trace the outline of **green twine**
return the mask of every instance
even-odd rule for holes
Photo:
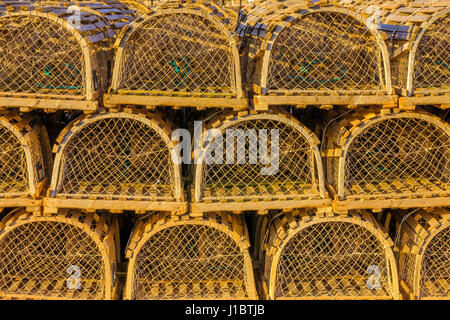
[[[176,60],[170,60],[169,65],[174,68],[173,69],[178,77],[178,79],[174,79],[173,81],[177,87],[179,87],[186,82],[187,79],[189,75],[190,69],[190,63],[191,59],[187,57],[187,61],[182,70],[178,65],[183,59],[178,59],[178,64]]]

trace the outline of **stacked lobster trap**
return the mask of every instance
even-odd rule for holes
[[[12,212],[1,221],[0,228],[0,298],[13,299],[19,298],[24,299],[111,299],[115,298],[117,285],[116,268],[118,229],[117,222],[111,217],[77,211],[67,211],[60,215],[42,216],[34,215],[19,209]]]
[[[248,52],[247,71],[252,70],[247,76],[249,89],[254,95],[255,110],[266,110],[271,105],[292,105],[302,108],[313,105],[328,109],[334,105],[342,105],[352,108],[361,105],[379,105],[391,108],[397,104],[397,97],[392,88],[391,71],[388,49],[382,34],[370,22],[367,15],[352,9],[328,4],[327,0],[314,3],[308,1],[292,2],[260,2],[251,6],[240,15],[240,25],[237,30],[242,38],[248,43]]]
[[[256,224],[258,228],[255,237],[255,257],[259,264],[260,277],[265,295],[271,299],[400,299],[397,275],[397,264],[394,254],[394,244],[371,214],[365,211],[355,211],[344,215],[322,214],[313,210],[297,209],[292,211],[273,214],[258,218]]]
[[[0,12],[0,45],[2,49],[0,53],[0,107],[19,107],[24,111],[35,109],[58,110],[74,110],[95,111],[98,107],[98,98],[107,85],[108,64],[112,39],[116,33],[97,15],[83,11],[76,13],[67,7],[37,6],[29,4],[21,6],[6,6],[7,10]]]
[[[36,116],[27,115],[21,116],[18,112],[10,111],[0,111],[0,213],[2,208],[21,206],[26,207],[28,211],[39,211],[43,201],[39,199],[42,195],[45,186],[50,178],[50,172],[52,164],[51,155],[48,148],[49,144],[48,137],[45,127]]]
[[[122,112],[105,112],[82,116],[71,123],[62,131],[54,147],[55,161],[50,188],[45,203],[47,212],[57,212],[59,208],[82,208],[88,210],[110,210],[117,212],[132,210],[141,213],[154,210],[183,213],[186,209],[181,180],[181,160],[176,159],[176,153],[172,152],[174,144],[171,138],[170,124],[156,114],[137,110],[126,110]]]
[[[272,209],[307,207],[323,207],[331,205],[325,189],[321,155],[318,146],[319,140],[313,132],[284,110],[274,108],[266,113],[248,112],[226,112],[210,118],[202,135],[202,145],[194,154],[195,162],[194,183],[191,195],[193,199],[192,211],[208,212],[217,210],[218,205],[224,210],[234,212],[253,210],[263,214]]]
[[[117,48],[111,87],[105,98],[105,105],[112,107],[131,104],[149,107],[162,106],[193,106],[199,108],[214,107],[240,109],[248,107],[242,88],[240,66],[237,45],[238,40],[231,30],[232,26],[227,14],[217,7],[202,1],[160,5],[156,10],[138,19],[128,26],[115,43]]]
[[[343,1],[255,1],[238,5],[230,1],[133,1],[62,1],[0,2],[0,298],[53,299],[357,299],[416,299],[449,298],[449,255],[450,129],[445,112],[448,94],[448,2],[347,0]],[[42,114],[56,112],[60,118],[68,119],[51,149]],[[132,217],[134,225],[123,255],[120,251],[119,223]],[[187,119],[203,121],[201,128],[186,123]],[[176,125],[185,125],[191,130],[176,130]],[[194,146],[188,153],[182,146]]]
[[[136,225],[129,242],[126,254],[129,259],[125,295],[125,299],[136,299],[140,300],[155,299],[256,299],[257,295],[253,275],[253,268],[249,250],[250,245],[247,229],[242,216],[223,213],[206,213],[197,217],[179,216],[161,213],[154,215],[145,221],[141,221]]]
[[[118,297],[118,279],[116,275],[116,264],[119,260],[118,224],[115,218],[108,213],[95,213],[77,208],[43,213],[43,199],[51,182],[53,163],[50,140],[43,119],[49,119],[49,115],[43,115],[39,110],[51,113],[73,111],[90,113],[96,111],[101,105],[99,98],[108,85],[108,74],[112,64],[112,41],[123,24],[132,21],[132,12],[121,8],[123,16],[110,14],[122,5],[110,0],[109,5],[92,3],[37,3],[21,1],[1,1],[0,6],[0,153],[0,241],[0,299],[114,299]]]

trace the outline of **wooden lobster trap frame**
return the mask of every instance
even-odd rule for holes
[[[125,295],[125,299],[193,299],[197,300],[212,299],[257,299],[253,273],[253,267],[249,252],[250,243],[243,216],[224,213],[214,213],[204,214],[197,217],[187,216],[177,216],[160,213],[151,216],[147,221],[138,223],[130,239],[126,254],[129,260]]]
[[[0,111],[0,208],[11,207],[18,207],[22,206],[31,211],[35,211],[42,204],[42,200],[39,199],[49,179],[52,162],[51,155],[48,148],[49,144],[47,133],[45,127],[41,126],[37,120],[37,117],[30,114],[21,117],[18,112],[8,111]]]
[[[4,218],[0,225],[0,299],[50,299],[54,300],[89,299],[115,299],[116,282],[115,269],[118,246],[118,226],[116,221],[110,216],[85,213],[78,211],[67,211],[59,215],[44,216],[30,214],[21,209]]]
[[[137,20],[124,29],[116,43],[117,50],[111,88],[104,101],[106,106],[129,105],[144,105],[149,107],[162,106],[170,106],[174,107],[189,106],[200,108],[212,107],[241,109],[247,107],[247,101],[242,90],[240,64],[237,46],[238,39],[230,30],[230,21],[222,11],[206,2],[196,1],[189,3],[181,3],[158,7],[156,11]]]
[[[0,45],[2,49],[0,56],[1,63],[0,72],[0,107],[19,107],[25,111],[36,108],[50,110],[63,109],[73,109],[91,111],[98,109],[98,99],[107,85],[107,63],[112,45],[111,40],[116,33],[97,15],[82,11],[77,16],[71,9],[64,7],[37,7],[29,5],[23,6],[6,6],[7,11],[0,12]]]
[[[268,10],[264,8],[265,4],[260,7],[256,6],[247,16],[241,15],[242,19],[250,21],[250,28],[245,33],[251,37],[249,54],[256,64],[253,79],[248,79],[253,85],[255,109],[266,111],[269,105],[293,105],[303,108],[310,104],[328,108],[332,105],[343,105],[352,108],[359,105],[368,105],[372,104],[392,107],[397,105],[398,100],[392,87],[390,63],[388,49],[381,32],[367,25],[368,15],[348,8],[330,5],[325,0],[319,3],[303,2],[299,4],[288,2],[281,10],[276,3],[268,2]]]
[[[403,223],[400,230],[401,238],[401,249],[399,263],[399,272],[401,287],[407,297],[411,299],[443,299],[450,300],[450,270],[449,266],[450,240],[450,212],[444,208],[435,208],[433,209],[422,209],[417,212],[413,212]]]
[[[394,254],[394,244],[370,213],[365,211],[353,212],[343,215],[317,213],[303,209],[297,209],[291,212],[261,216],[256,233],[258,251],[257,258],[263,264],[259,275],[267,298],[273,299],[400,299],[396,260]]]
[[[386,39],[391,55],[391,61],[393,85],[402,96],[399,100],[399,108],[412,109],[417,105],[432,105],[442,108],[448,108],[449,102],[449,92],[448,81],[449,77],[448,32],[448,17],[450,0],[435,1],[419,0],[406,2],[401,0],[386,1],[378,0],[353,0],[349,1],[341,0],[341,4],[359,11],[370,12],[373,20],[379,20],[378,29],[386,34]]]
[[[417,105],[427,105],[431,104],[447,109],[450,105],[450,24],[450,10],[448,7],[450,1],[447,1],[447,7],[442,8],[429,18],[415,35],[409,55],[408,71],[407,76],[406,91],[407,97],[400,98],[400,105],[404,106]]]
[[[114,113],[104,112],[80,117],[67,126],[61,133],[54,147],[55,163],[48,198],[44,199],[45,211],[56,212],[58,208],[77,208],[89,210],[109,210],[113,212],[120,212],[124,210],[131,210],[141,213],[154,210],[184,213],[187,209],[182,190],[181,173],[181,162],[172,151],[174,145],[171,139],[171,126],[158,115],[132,109]]]
[[[265,113],[250,111],[230,112],[211,118],[202,135],[201,150],[195,150],[194,155],[195,167],[194,186],[192,192],[194,201],[191,205],[192,212],[209,212],[217,210],[218,205],[222,211],[240,212],[250,210],[263,214],[272,209],[307,207],[321,207],[330,206],[331,202],[324,187],[324,179],[321,155],[318,147],[319,141],[313,132],[284,110],[280,109],[273,109]],[[217,151],[223,151],[221,156]]]
[[[324,144],[326,161],[326,172],[329,189],[333,194],[333,208],[338,211],[353,209],[370,209],[445,206],[450,205],[450,125],[439,118],[428,113],[385,109],[370,107],[349,113],[335,121],[326,131]]]

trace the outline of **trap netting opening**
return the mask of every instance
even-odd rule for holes
[[[255,294],[247,239],[236,239],[227,231],[225,226],[220,224],[215,226],[208,222],[201,222],[197,224],[187,223],[171,224],[156,231],[149,237],[145,237],[141,246],[133,253],[134,257],[133,267],[128,270],[128,281],[132,281],[130,294],[129,298],[134,299],[238,299],[253,299]]]
[[[99,223],[91,219],[90,225],[86,224],[82,226],[84,221],[89,219],[85,214],[77,217],[37,217],[23,216],[6,223],[0,234],[0,290],[5,297],[20,298],[51,299],[111,299],[111,292],[112,282],[110,273],[111,265],[107,263],[111,258],[101,242],[107,235],[100,232],[93,235],[88,233],[96,230]]]
[[[0,198],[6,195],[30,195],[30,190],[28,172],[28,167],[26,159],[25,151],[19,140],[12,131],[0,124]]]
[[[0,92],[58,95],[86,95],[86,69],[83,51],[80,44],[76,38],[76,34],[65,27],[63,23],[38,15],[27,13],[19,14],[0,16],[0,48]]]
[[[386,92],[383,55],[376,37],[368,27],[353,17],[344,13],[323,11],[306,14],[297,19],[282,30],[274,42],[269,61],[267,87],[268,91],[307,91],[312,93],[317,92],[334,90],[349,92]]]
[[[426,29],[418,44],[415,54],[414,72],[413,89],[418,92],[427,91],[449,90],[450,85],[449,81],[450,77],[450,42],[449,38],[450,28],[450,15],[447,14],[434,22]]]
[[[425,194],[435,192],[447,192],[450,182],[450,140],[448,128],[445,123],[438,124],[436,120],[430,117],[412,116],[405,115],[403,116],[387,118],[381,121],[374,121],[365,125],[365,129],[352,139],[345,156],[345,167],[339,167],[345,172],[344,181],[339,181],[340,185],[339,194],[353,195],[382,194]]]
[[[270,283],[271,299],[312,299],[316,298],[337,299],[389,299],[396,298],[396,290],[393,283],[396,278],[396,268],[392,250],[385,245],[384,239],[372,229],[361,226],[362,221],[353,221],[343,218],[316,221],[299,223],[299,228],[291,229],[287,228],[287,239],[283,239],[281,235],[273,237],[270,245],[275,246],[277,241],[282,241],[270,255],[274,255],[272,262],[265,260],[272,274]]]
[[[317,147],[318,140],[312,132],[302,125],[287,118],[282,115],[267,114],[252,116],[236,117],[218,128],[220,134],[215,137],[203,147],[203,163],[196,168],[201,171],[201,176],[197,173],[196,183],[201,185],[195,200],[258,198],[274,198],[285,199],[297,196],[317,198],[322,196],[322,169],[320,156]]]
[[[432,210],[421,210],[407,219],[400,229],[402,237],[402,249],[400,259],[400,278],[405,283],[404,287],[407,291],[406,293],[410,298],[417,299],[450,299],[450,261],[449,257],[450,251],[450,226],[449,211],[444,208],[437,208]]]
[[[106,195],[121,199],[174,201],[179,188],[180,180],[175,178],[176,174],[176,166],[172,161],[170,139],[164,136],[163,130],[155,123],[143,117],[123,114],[116,115],[111,114],[82,120],[82,125],[76,123],[67,135],[60,140],[67,140],[59,151],[60,155],[59,162],[55,167],[54,174],[58,174],[58,180],[52,188],[55,192],[57,197],[80,196],[86,195],[102,197]],[[77,127],[81,128],[74,132]]]
[[[159,91],[171,92],[180,91],[236,94],[234,57],[230,40],[231,34],[226,34],[223,27],[218,27],[222,24],[218,19],[217,24],[203,14],[193,12],[175,12],[160,14],[154,16],[137,25],[126,41],[121,58],[119,59],[120,69],[118,89],[119,93],[131,91],[136,95],[140,92]]]

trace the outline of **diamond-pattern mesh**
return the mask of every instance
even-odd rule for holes
[[[169,227],[153,235],[143,246],[137,254],[134,275],[134,294],[136,299],[240,299],[248,297],[248,283],[244,255],[234,240],[225,233],[209,226],[201,225],[187,224]]]
[[[49,19],[27,14],[0,18],[0,92],[53,94],[54,95],[85,95],[85,67],[81,48],[74,35],[62,26]]]
[[[303,16],[281,31],[273,46],[270,59],[267,90],[323,91],[338,90],[351,92],[372,91],[384,91],[384,73],[382,65],[381,51],[374,36],[369,29],[353,18],[343,13],[318,12]]]
[[[287,244],[282,251],[277,271],[276,291],[275,295],[279,298],[313,297],[325,296],[330,298],[349,297],[387,297],[392,296],[392,289],[390,283],[390,270],[383,247],[377,238],[366,229],[353,223],[343,222],[326,222],[312,225],[300,230]],[[370,279],[371,275],[378,276],[369,270],[372,265],[373,270],[379,268],[379,284]]]
[[[29,188],[27,164],[24,150],[21,144],[11,131],[0,125],[0,197],[9,194],[29,194]]]
[[[92,238],[79,228],[69,224],[53,221],[36,221],[15,227],[0,239],[0,289],[5,295],[22,296],[30,296],[46,298],[97,299],[104,299],[105,289],[105,283],[104,279],[105,269],[102,255]],[[80,271],[80,286],[68,285],[68,281],[72,281],[71,275],[74,275],[68,268],[75,265]]]
[[[173,167],[169,148],[158,133],[143,122],[128,118],[112,117],[102,119],[88,124],[74,136],[70,140],[64,149],[64,156],[62,173],[59,183],[58,196],[66,196],[71,194],[84,195],[112,195],[118,197],[173,199],[174,178]]]
[[[450,41],[449,37],[450,23],[450,14],[434,22],[429,29],[427,29],[418,46],[416,54],[415,69],[414,88],[425,89],[429,90],[446,88],[448,89],[450,85],[449,81],[450,77]]]
[[[391,194],[435,192],[440,190],[446,191],[450,185],[450,140],[448,135],[441,129],[434,124],[421,119],[406,117],[381,121],[370,126],[356,137],[349,148],[345,165],[345,186],[347,194],[359,195],[364,194]]]
[[[203,170],[203,198],[213,197],[217,198],[241,196],[252,196],[259,197],[281,195],[297,195],[301,194],[318,195],[318,183],[314,174],[314,156],[312,146],[298,130],[284,123],[268,119],[259,119],[239,122],[235,125],[228,127],[222,134],[222,139],[216,139],[211,142],[209,151],[223,148],[223,164],[215,163],[211,164],[205,163]],[[259,143],[259,139],[264,129],[267,135],[267,146],[268,160],[272,158],[276,159],[277,154],[271,155],[272,142],[272,129],[278,130],[279,142],[278,155],[279,169],[272,174],[262,174],[261,170],[270,168],[273,163],[265,164],[258,155],[258,150],[262,147]],[[227,142],[231,145],[234,145],[233,164],[227,164]],[[234,130],[235,135],[227,134],[226,130]],[[242,164],[238,163],[238,159],[244,159]],[[257,162],[251,159],[258,156]],[[218,146],[222,141],[223,146]],[[245,141],[245,145],[239,143]],[[207,190],[209,195],[204,194]]]
[[[156,17],[139,26],[127,40],[124,50],[124,56],[121,63],[121,70],[119,89],[139,91],[167,91],[212,92],[234,93],[233,73],[234,69],[232,52],[228,38],[220,29],[207,19],[195,14],[185,13],[173,13]]]
[[[448,227],[437,234],[428,245],[424,254],[423,261],[421,268],[420,298],[427,297],[450,297],[450,228]]]

